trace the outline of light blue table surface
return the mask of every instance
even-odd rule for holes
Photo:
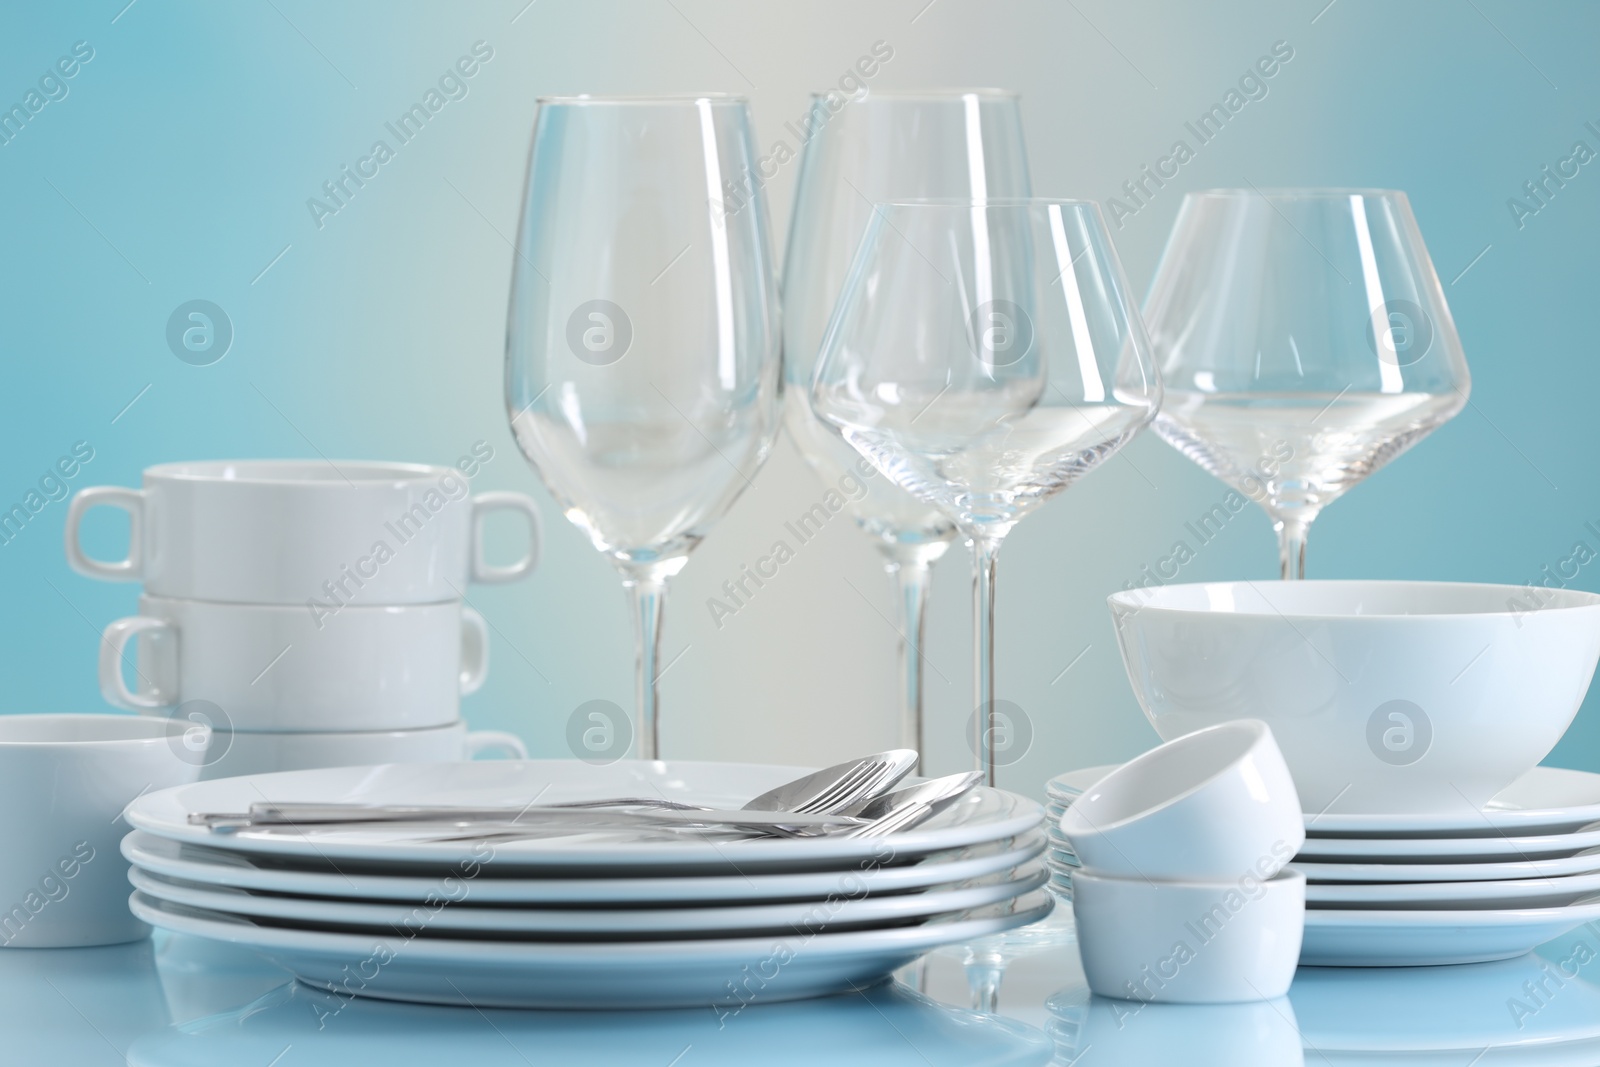
[[[1012,963],[1002,991],[1001,1016],[987,1016],[952,1006],[967,995],[957,963],[937,957],[930,962],[927,997],[893,983],[834,998],[750,1007],[721,1024],[712,1011],[592,1012],[483,1011],[353,999],[330,1017],[325,1001],[245,950],[165,933],[139,944],[96,949],[0,951],[0,1063],[84,1067],[127,1063],[147,1067],[313,1067],[328,1065],[513,1065],[576,1064],[699,1067],[706,1065],[945,1065],[1142,1064],[1293,1065],[1361,1062],[1417,1065],[1600,1064],[1600,935],[1586,928],[1519,959],[1470,966],[1379,970],[1302,969],[1288,997],[1262,1004],[1206,1006],[1141,1005],[1089,996],[1073,946],[1051,949]]]

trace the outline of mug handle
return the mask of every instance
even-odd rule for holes
[[[108,581],[134,581],[143,578],[142,538],[144,494],[142,490],[113,486],[100,486],[81,489],[70,503],[65,526],[65,548],[69,565],[80,574]],[[98,560],[87,555],[82,548],[80,538],[80,523],[85,513],[95,506],[112,506],[126,510],[130,519],[128,557],[115,561]]]
[[[522,577],[534,569],[538,562],[542,541],[542,522],[535,502],[525,494],[507,491],[495,491],[477,495],[472,500],[472,536],[471,581],[490,584],[511,582]],[[507,565],[492,565],[484,559],[483,522],[489,513],[498,510],[519,511],[527,517],[529,532],[527,551],[518,561]]]
[[[459,692],[461,696],[471,695],[481,688],[486,679],[489,657],[489,636],[486,621],[475,609],[463,606],[461,611],[462,633],[461,665],[459,677]]]
[[[503,753],[499,758],[520,760],[527,758],[527,750],[523,741],[517,735],[500,731],[474,731],[467,734],[465,741],[466,759],[474,759],[483,753],[499,750]]]
[[[104,698],[114,706],[137,711],[167,708],[174,703],[155,686],[148,695],[133,692],[127,687],[122,670],[122,661],[128,642],[140,633],[168,633],[176,640],[177,630],[168,620],[145,616],[135,616],[116,620],[104,630],[99,656],[98,669],[100,689]]]

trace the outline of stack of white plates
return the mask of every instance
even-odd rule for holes
[[[1307,841],[1291,866],[1307,874],[1307,916],[1301,959],[1302,965],[1355,966],[1437,965],[1489,961],[1517,956],[1600,916],[1600,774],[1538,766],[1494,797],[1482,810],[1443,814],[1306,815]],[[1052,889],[1070,894],[1070,872],[1078,864],[1056,823],[1073,799],[1114,767],[1106,766],[1069,772],[1048,783],[1049,849],[1047,854]]]
[[[1341,965],[1449,964],[1513,957],[1600,916],[1600,774],[1538,766],[1498,794],[1481,811],[1422,815],[1307,815],[1307,840],[1293,865],[1306,873],[1308,917],[1302,963]]]
[[[601,768],[567,760],[396,765],[316,770],[222,779],[145,795],[130,806],[124,852],[133,865],[133,911],[156,927],[250,946],[310,984],[347,994],[483,1006],[560,1007],[725,1006],[824,994],[869,984],[938,945],[962,942],[1036,921],[1050,911],[1040,806],[1010,793],[979,787],[933,819],[907,832],[884,838],[766,839],[611,831],[505,841],[424,841],[396,828],[327,829],[309,834],[251,831],[222,834],[188,823],[190,813],[241,812],[261,801],[490,806],[647,796],[729,808],[805,772],[798,768],[723,763],[622,762]]]
[[[1047,865],[1050,872],[1049,888],[1062,900],[1071,901],[1071,872],[1080,865],[1069,841],[1059,827],[1061,816],[1076,798],[1106,774],[1115,769],[1117,765],[1103,765],[1071,771],[1051,779],[1046,785],[1047,795],[1046,814],[1048,822],[1048,840]]]

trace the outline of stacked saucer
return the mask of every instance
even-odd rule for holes
[[[1307,914],[1301,961],[1303,965],[1352,966],[1436,965],[1487,961],[1515,956],[1600,917],[1600,774],[1540,766],[1519,778],[1480,810],[1421,815],[1384,814],[1306,815],[1307,841],[1291,866],[1307,875]],[[1078,863],[1056,822],[1075,798],[1115,767],[1106,765],[1069,772],[1048,782],[1050,888],[1059,894],[1070,894],[1070,872]]]
[[[135,831],[125,840],[135,913],[154,926],[251,947],[314,986],[346,994],[457,1004],[558,1008],[741,1005],[848,990],[879,979],[936,946],[971,940],[1035,921],[1050,913],[1039,805],[1004,791],[978,787],[920,826],[884,837],[744,838],[721,833],[606,828],[462,838],[436,827],[342,826],[309,832],[255,829],[223,833],[190,822],[191,814],[245,811],[255,802],[497,806],[645,796],[729,809],[793,777],[798,769],[745,764],[625,761],[602,767],[569,761],[417,764],[310,770],[215,780],[141,796],[127,811]]]
[[[1114,764],[1080,769],[1064,773],[1047,782],[1046,816],[1048,828],[1047,866],[1050,872],[1049,889],[1065,902],[1071,899],[1071,872],[1080,865],[1078,859],[1060,826],[1061,816],[1078,796],[1118,766]]]
[[[1338,965],[1446,964],[1484,961],[1515,956],[1600,916],[1600,774],[1539,766],[1500,792],[1482,810],[1423,815],[1357,814],[1307,816],[1307,841],[1293,864],[1308,877],[1304,963]]]

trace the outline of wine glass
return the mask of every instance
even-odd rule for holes
[[[950,519],[971,543],[974,555],[975,679],[974,753],[988,783],[994,784],[996,726],[993,625],[995,562],[1002,540],[1020,519],[1107,459],[1152,419],[1160,399],[1160,386],[1139,314],[1097,205],[1080,200],[992,199],[961,201],[906,201],[880,205],[869,224],[827,331],[810,395],[815,412],[885,476]]]
[[[647,97],[643,98],[569,97],[539,100],[514,265],[507,342],[507,407],[517,444],[570,520],[619,568],[636,610],[637,755],[658,759],[657,668],[661,607],[667,581],[746,487],[769,451],[778,424],[779,325],[765,204],[753,183],[737,198],[726,193],[756,171],[755,141],[746,100],[738,96]]]
[[[1458,413],[1466,403],[1471,381],[1448,306],[1405,194],[1396,191],[1344,189],[1251,189],[1214,190],[1186,195],[1156,275],[1144,314],[1168,393],[1155,430],[1179,451],[1267,511],[1279,536],[1282,578],[1304,578],[1307,530],[1322,508]]]
[[[845,497],[855,522],[874,540],[896,585],[899,611],[902,745],[925,752],[922,721],[922,632],[931,565],[946,552],[956,528],[943,514],[882,477],[812,413],[808,396],[824,331],[875,202],[902,198],[1028,196],[1030,191],[1018,95],[1000,90],[877,91],[847,98],[836,90],[812,95],[808,129],[813,131],[803,148],[783,270],[785,422],[792,439],[813,470],[830,487],[852,478],[862,488]]]

